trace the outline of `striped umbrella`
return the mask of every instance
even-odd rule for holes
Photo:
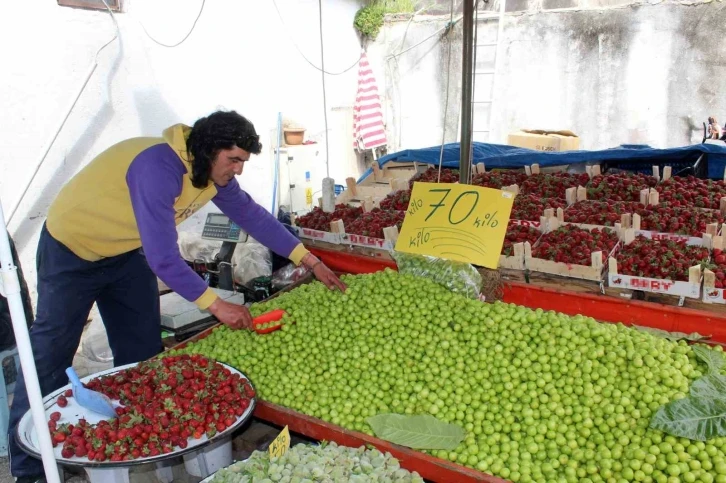
[[[354,123],[353,127],[354,137],[354,148],[361,151],[387,145],[381,103],[374,75],[364,50],[359,61],[358,86],[354,108]]]

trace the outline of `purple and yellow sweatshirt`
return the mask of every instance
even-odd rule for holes
[[[180,123],[165,130],[162,138],[145,137],[125,140],[102,152],[65,185],[49,209],[46,225],[50,234],[80,258],[89,261],[115,256],[142,247],[151,269],[171,289],[205,310],[218,297],[183,260],[178,249],[176,226],[196,212],[209,201],[213,201],[222,212],[258,241],[279,255],[287,257],[298,266],[307,251],[300,242],[281,225],[276,218],[252,200],[233,178],[224,188],[213,183],[202,189],[195,188],[190,180],[191,166],[187,158],[186,143],[190,128]]]

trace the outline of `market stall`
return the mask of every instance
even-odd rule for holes
[[[406,364],[411,346],[400,347],[402,351],[390,352],[384,340],[394,344],[390,347],[396,349],[403,339],[415,344],[421,340],[428,341],[428,348],[438,347],[439,353],[430,353],[432,361],[437,360],[446,368],[445,360],[453,358],[452,367],[461,371],[462,387],[466,388],[466,380],[479,371],[489,372],[490,376],[496,373],[497,356],[470,372],[459,351],[467,337],[461,338],[455,335],[459,330],[464,334],[478,326],[477,322],[460,319],[461,315],[482,307],[488,315],[499,314],[503,324],[488,326],[486,337],[480,341],[496,354],[495,344],[500,340],[504,327],[514,327],[514,345],[526,344],[542,365],[531,366],[526,373],[533,371],[532,377],[546,381],[551,377],[541,358],[547,354],[546,346],[554,354],[568,344],[566,334],[579,333],[584,328],[593,339],[579,338],[575,349],[578,367],[598,366],[598,359],[607,367],[604,347],[614,354],[606,359],[614,362],[620,375],[615,379],[605,376],[604,382],[612,383],[635,401],[632,409],[626,409],[624,414],[627,421],[651,424],[644,436],[638,430],[627,438],[632,441],[640,441],[644,437],[667,452],[672,450],[673,441],[688,448],[687,453],[695,452],[701,438],[695,433],[681,435],[670,440],[673,428],[669,424],[674,421],[658,421],[657,417],[662,405],[667,405],[671,399],[660,391],[669,392],[667,378],[675,378],[677,387],[684,383],[699,386],[700,374],[709,372],[709,363],[718,365],[723,356],[721,350],[708,349],[705,345],[688,346],[684,340],[697,337],[692,334],[654,333],[642,328],[626,328],[618,324],[604,324],[582,318],[581,314],[572,317],[500,304],[481,304],[477,301],[467,302],[466,297],[454,295],[449,303],[445,290],[438,288],[427,279],[416,279],[415,286],[405,288],[406,275],[394,275],[395,272],[378,272],[346,279],[353,292],[344,297],[319,288],[299,286],[255,308],[254,313],[263,313],[274,308],[283,308],[291,315],[289,323],[283,326],[283,330],[271,336],[231,332],[223,328],[211,329],[177,348],[189,353],[198,352],[211,354],[222,359],[226,357],[261,368],[250,375],[258,384],[262,400],[255,412],[256,417],[315,439],[335,442],[353,447],[370,444],[383,451],[388,451],[400,461],[402,467],[409,469],[432,481],[521,481],[522,472],[541,474],[545,481],[555,481],[556,469],[543,464],[536,456],[538,444],[534,435],[518,425],[508,429],[516,433],[521,430],[525,441],[515,438],[507,443],[489,439],[485,436],[476,437],[453,450],[414,450],[387,440],[390,436],[375,435],[358,417],[348,419],[344,414],[358,414],[360,401],[365,408],[369,404],[395,404],[396,394],[407,386],[395,383],[405,376],[406,371],[397,373],[395,367],[387,368],[389,362],[385,359],[379,359],[379,354],[388,354],[403,367],[409,367],[417,374],[415,367]],[[452,421],[473,432],[479,423],[486,429],[483,435],[510,434],[489,426],[486,421],[506,421],[507,416],[498,413],[512,411],[518,414],[513,420],[530,418],[530,409],[521,408],[508,410],[508,404],[485,395],[482,404],[494,414],[494,419],[488,419],[483,412],[484,422],[478,423],[475,415],[467,403],[453,414],[445,409],[458,395],[472,394],[469,388],[460,393],[454,390],[458,385],[456,372],[443,376],[444,385],[438,385],[429,378],[419,379],[421,388],[410,387],[420,399],[424,393],[435,392],[442,400],[426,400],[426,408],[419,408],[417,400],[398,399],[400,405],[397,412],[408,414],[409,409],[416,413],[421,410],[425,414],[437,414],[445,421]],[[651,377],[657,377],[659,382],[647,383],[648,388],[637,383],[632,390],[628,389],[631,376],[628,371],[639,373],[640,364],[636,362],[621,365],[615,361],[619,358],[642,357],[646,367],[652,367],[649,358],[659,354],[670,354],[679,360],[683,354],[690,354],[685,360],[690,361],[696,371],[682,381],[676,372],[649,377],[650,369],[632,379],[633,383],[642,376],[647,381]],[[544,438],[554,444],[549,450],[556,452],[555,446],[565,453],[558,453],[563,462],[570,461],[575,474],[582,478],[595,469],[587,464],[593,457],[583,448],[581,453],[573,453],[558,444],[564,444],[570,437],[581,442],[599,440],[589,440],[589,435],[602,434],[607,438],[612,429],[603,427],[604,420],[597,410],[592,416],[596,422],[593,428],[586,422],[588,436],[578,436],[574,433],[561,441],[555,437],[556,432]],[[362,374],[386,374],[385,379],[377,379],[381,386],[372,391],[384,402],[349,396],[325,401],[326,393],[324,389],[316,388],[315,381],[332,390],[350,394],[350,387],[356,387],[359,395],[366,394],[368,385],[366,380],[359,380],[346,390],[339,384],[351,377],[351,372],[346,370],[350,363],[360,368],[356,371]],[[648,474],[659,474],[667,472],[688,474],[686,481],[692,477],[701,478],[693,481],[720,481],[716,477],[720,475],[714,463],[706,463],[703,458],[698,465],[688,466],[684,469],[678,466],[659,468],[659,461],[667,463],[665,454],[659,457],[652,453],[655,460],[644,467]],[[422,306],[433,312],[428,316],[424,315],[420,326],[410,326],[406,324],[408,310],[395,305],[386,306],[385,296],[398,286],[397,290],[403,290],[401,301],[409,300],[413,302],[411,306],[419,315]],[[373,314],[388,314],[388,321],[380,335],[386,334],[384,339],[370,339],[371,335],[361,338],[369,348],[363,349],[359,337],[353,337],[347,326],[354,324],[353,333],[357,333],[362,324],[356,324],[355,320],[365,320],[380,332],[381,328]],[[545,308],[564,308],[566,295],[544,291],[527,300],[521,300],[535,307],[542,307],[543,300]],[[533,460],[508,459],[506,465],[499,464],[497,458],[490,460],[491,456],[501,454],[506,444],[518,445],[520,453],[527,452]],[[627,481],[633,481],[636,470],[622,468],[629,465],[637,466],[631,459],[634,453],[627,457],[620,456],[606,465],[614,464],[620,470],[613,470]],[[511,358],[515,368],[528,357],[529,351],[517,352],[506,351],[503,344],[501,357]],[[651,348],[636,356],[627,356],[625,348],[632,344],[645,344]],[[539,335],[522,339],[516,335],[524,325],[538,328]],[[674,313],[668,315],[672,324],[684,317],[694,316],[688,310],[673,308]],[[722,447],[723,438],[710,432],[706,439],[708,444],[716,451]],[[578,398],[570,399],[564,407],[578,408],[582,404],[589,408],[588,399]],[[618,337],[618,344],[605,343],[602,349],[598,349],[600,338],[614,336]],[[237,349],[232,354],[215,349],[220,344],[232,344]],[[451,311],[446,317],[458,322],[444,322],[441,326],[435,322],[443,315],[442,309]],[[630,309],[637,312],[632,317],[646,315],[645,308],[635,303]],[[648,453],[648,448],[642,449],[623,443],[623,449],[627,446],[630,451],[643,451],[644,458]],[[368,358],[358,359],[364,350],[369,350],[372,358],[370,363],[363,362]],[[569,307],[568,312],[589,314],[583,307]],[[612,395],[609,390],[602,393],[603,403],[607,406]],[[667,358],[662,360],[659,371],[664,371],[671,364]],[[573,358],[563,350],[560,357],[569,362]],[[366,269],[377,269],[374,261],[364,265]],[[539,454],[545,458],[559,458],[548,452]],[[701,365],[698,359],[703,356],[712,361]],[[347,311],[344,307],[352,302],[357,309]],[[341,259],[344,263],[356,262],[345,255]],[[451,388],[447,395],[439,394],[445,386]],[[589,301],[594,310],[603,310],[593,301]],[[276,369],[269,364],[273,361],[278,361],[280,367]],[[328,334],[328,339],[316,339],[316,335]],[[567,414],[558,416],[560,422],[568,420]],[[369,294],[374,303],[358,294]],[[527,324],[518,326],[516,320],[526,320]],[[514,379],[527,378],[521,371]],[[536,390],[537,394],[555,394],[551,392]],[[301,340],[317,342],[312,344],[300,344]],[[474,423],[468,423],[467,415],[474,417]],[[723,342],[722,334],[712,342]],[[506,392],[512,389],[501,385],[500,389]],[[375,340],[384,345],[375,349]],[[593,454],[609,450],[602,447]],[[684,326],[667,328],[672,329],[677,328],[688,330]],[[537,426],[538,422],[534,419],[529,423]],[[440,304],[430,304],[435,300],[441,300]],[[425,324],[433,324],[427,331]],[[346,406],[345,401],[350,401],[352,406]],[[577,383],[569,389],[576,390]],[[591,382],[586,382],[585,386],[590,387]],[[680,390],[688,391],[684,385]],[[334,364],[341,370],[335,371]],[[602,384],[603,391],[608,384]],[[638,469],[644,466],[642,460]],[[410,338],[409,334],[419,334]],[[478,453],[471,448],[479,448]],[[613,444],[605,443],[608,448]],[[553,384],[559,379],[553,378]],[[650,326],[660,325],[656,322]],[[287,351],[294,348],[295,352]]]

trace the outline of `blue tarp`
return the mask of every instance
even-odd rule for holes
[[[544,152],[510,146],[477,142],[473,144],[473,164],[481,162],[485,163],[487,170],[498,168],[519,168],[530,165],[551,166],[588,163],[595,164],[605,161],[614,161],[642,163],[649,167],[649,163],[655,164],[664,163],[672,165],[676,175],[678,164],[687,163],[694,164],[701,154],[707,154],[704,158],[708,166],[708,178],[723,179],[726,162],[726,145],[704,144],[664,149],[656,149],[642,145],[625,145],[615,148],[596,151],[584,151]],[[384,156],[378,160],[379,167],[390,161],[415,162],[438,165],[440,156],[441,145],[427,148],[405,150]],[[459,143],[444,144],[443,167],[459,168],[460,150]],[[373,171],[369,168],[360,178],[359,183]]]

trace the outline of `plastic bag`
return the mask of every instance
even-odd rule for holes
[[[99,313],[95,308],[91,313],[92,319],[90,323],[84,328],[79,353],[90,361],[100,363],[113,363],[113,355],[108,340],[106,330]]]
[[[308,274],[309,270],[302,265],[296,267],[294,264],[290,263],[284,267],[274,272],[272,278],[272,286],[273,290],[278,291],[296,282],[304,277]]]
[[[393,256],[397,264],[400,273],[413,275],[427,278],[455,293],[463,295],[471,299],[479,299],[482,283],[482,277],[475,267],[470,264],[430,256],[410,254],[394,251]]]
[[[272,276],[272,263],[270,250],[249,236],[247,242],[237,244],[231,262],[234,267],[233,274],[235,282],[241,285],[246,285],[256,278],[263,276]],[[223,242],[202,239],[200,233],[186,232],[180,232],[178,236],[178,244],[182,257],[189,262],[202,261],[209,263],[214,262],[214,258],[221,248]]]
[[[28,288],[14,242],[12,238],[8,236],[13,263],[17,268],[16,272],[18,277],[25,316],[28,329],[31,327],[34,317]],[[15,336],[8,301],[1,293],[0,296],[0,350],[5,350],[15,346]]]
[[[271,253],[269,249],[250,237],[246,243],[238,244],[233,255],[232,260],[234,268],[234,279],[236,283],[247,286],[255,279],[262,277],[270,277],[272,274],[272,268]]]

